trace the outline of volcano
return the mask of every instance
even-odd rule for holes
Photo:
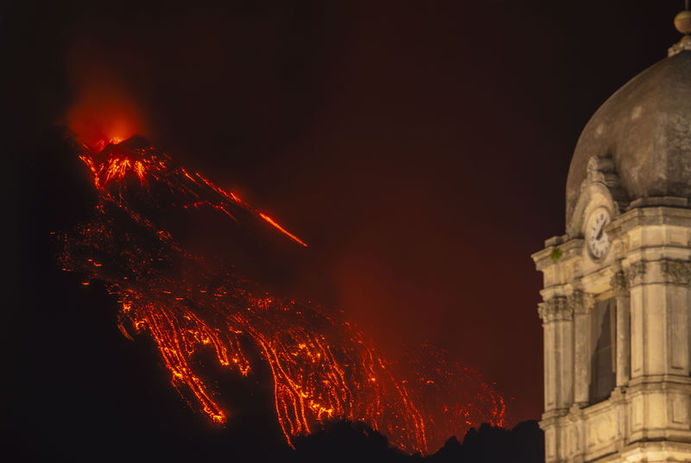
[[[217,390],[203,368],[203,358],[211,356],[218,365],[242,377],[251,375],[260,361],[270,369],[273,385],[273,399],[276,416],[288,444],[298,435],[306,435],[332,420],[360,421],[385,435],[393,445],[409,453],[429,453],[439,448],[450,435],[462,435],[471,427],[485,422],[501,426],[505,415],[504,399],[476,372],[448,359],[442,351],[429,347],[415,348],[408,365],[393,364],[380,354],[371,340],[339,311],[306,300],[281,296],[250,275],[251,249],[263,249],[266,236],[279,236],[300,250],[309,244],[277,220],[201,174],[188,169],[139,135],[96,151],[74,141],[74,152],[86,166],[97,197],[91,219],[59,234],[62,250],[59,260],[64,270],[81,274],[85,286],[99,280],[118,303],[119,330],[127,337],[151,336],[170,376],[171,384],[190,406],[220,425],[228,420],[231,413],[222,406],[223,391]],[[193,231],[213,230],[217,239],[201,241]]]

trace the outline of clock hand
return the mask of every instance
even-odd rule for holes
[[[604,229],[604,227],[601,227],[596,237],[596,240],[600,240],[601,237],[603,233]]]

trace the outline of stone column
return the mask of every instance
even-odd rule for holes
[[[573,316],[572,311],[564,296],[556,296],[540,304],[538,311],[543,322],[544,336],[544,364],[545,410],[546,414],[560,414],[566,411],[573,401]]]
[[[621,270],[612,277],[611,285],[614,291],[616,300],[616,342],[615,346],[616,358],[616,386],[621,387],[626,386],[630,378],[630,300],[628,284],[624,273]]]
[[[583,291],[577,290],[569,297],[569,304],[572,309],[574,320],[574,401],[578,406],[583,407],[587,406],[589,402],[590,366],[589,364],[590,356],[589,350],[590,338],[589,309],[593,302],[592,297]]]

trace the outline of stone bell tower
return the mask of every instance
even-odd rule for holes
[[[591,118],[579,138],[570,167],[566,189],[566,234],[548,239],[544,249],[531,256],[544,276],[543,302],[538,307],[544,330],[544,369],[545,409],[540,426],[545,430],[546,462],[691,462],[691,42],[691,11],[679,13],[674,23],[685,37],[669,50],[669,56],[633,78],[606,101]]]

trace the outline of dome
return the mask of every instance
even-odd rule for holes
[[[570,166],[566,188],[566,224],[569,231],[572,222],[580,220],[575,213],[583,183],[587,176],[588,164],[592,157],[611,159],[623,195],[626,199],[622,207],[639,198],[679,197],[687,198],[691,204],[691,50],[687,46],[650,67],[632,79],[611,96],[594,114],[580,135]]]

